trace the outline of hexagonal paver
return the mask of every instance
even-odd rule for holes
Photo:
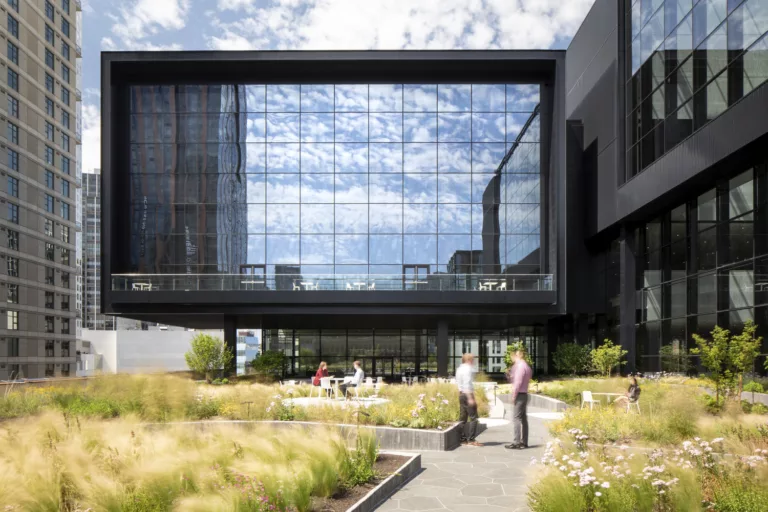
[[[421,482],[421,486],[433,486],[447,488],[461,488],[466,484],[457,480],[453,475],[449,475],[449,477],[445,478],[440,478],[432,480],[424,480]]]
[[[464,474],[476,473],[478,471],[473,471],[473,464],[465,463],[445,463],[441,464],[438,464],[438,470],[457,475]]]
[[[489,498],[489,497],[502,496],[504,495],[503,487],[498,484],[474,484],[465,486],[461,491],[462,495],[467,496],[473,496]]]
[[[466,475],[457,475],[453,478],[467,485],[472,484],[493,483],[491,478],[473,474]]]
[[[419,474],[415,479],[417,480],[426,481],[438,479],[451,478],[454,476],[455,472],[450,472],[444,471],[440,469],[429,469]]]
[[[409,490],[413,497],[426,497],[445,498],[456,497],[460,495],[460,489],[456,485],[452,488],[427,485],[422,485]]]
[[[486,498],[480,497],[469,496],[465,496],[459,495],[460,496],[453,497],[439,498],[442,503],[448,508],[458,505],[486,505],[487,501]]]
[[[445,508],[441,502],[437,498],[431,497],[411,497],[400,500],[400,508],[404,510],[420,511],[432,509],[443,509]]]

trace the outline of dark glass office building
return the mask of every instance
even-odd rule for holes
[[[598,0],[567,51],[456,51],[103,53],[102,57],[104,237],[102,295],[104,311],[128,317],[194,327],[223,327],[231,344],[237,328],[263,328],[263,349],[283,351],[290,360],[288,374],[311,374],[321,359],[343,372],[358,358],[370,374],[392,377],[409,372],[449,374],[463,352],[475,352],[486,372],[501,372],[507,343],[522,340],[534,356],[538,372],[550,371],[549,354],[562,342],[590,344],[610,337],[630,350],[630,368],[675,370],[686,366],[691,333],[710,330],[714,324],[737,327],[750,318],[768,326],[760,268],[768,246],[760,241],[767,222],[768,156],[768,93],[762,85],[768,75],[768,1]]]

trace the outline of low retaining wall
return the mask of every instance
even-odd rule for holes
[[[421,454],[415,454],[395,472],[373,489],[365,496],[355,504],[346,511],[348,512],[371,512],[392,495],[401,487],[421,471]]]
[[[144,424],[149,428],[160,428],[171,425],[188,425],[203,429],[213,426],[226,425],[235,425],[250,428],[260,425],[269,425],[276,428],[302,428],[306,429],[321,427],[338,430],[342,436],[352,437],[356,435],[357,429],[370,431],[378,438],[380,450],[411,451],[451,451],[460,445],[460,432],[459,425],[455,424],[444,430],[432,430],[388,427],[384,426],[361,426],[345,424],[330,424],[317,422],[245,421],[231,420],[233,421],[209,421]],[[478,435],[486,429],[485,425],[478,423],[477,428]]]

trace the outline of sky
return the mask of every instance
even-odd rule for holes
[[[565,49],[595,0],[83,0],[82,44],[83,48],[83,170],[87,172],[100,166],[99,55],[101,51],[174,50],[353,50],[388,49]]]

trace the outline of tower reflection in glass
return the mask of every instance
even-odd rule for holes
[[[133,272],[168,274],[238,274],[244,266],[256,266],[268,274],[310,275],[493,274],[538,274],[540,270],[540,134],[538,85],[473,84],[417,84],[295,85],[135,86],[131,92],[131,259]]]

